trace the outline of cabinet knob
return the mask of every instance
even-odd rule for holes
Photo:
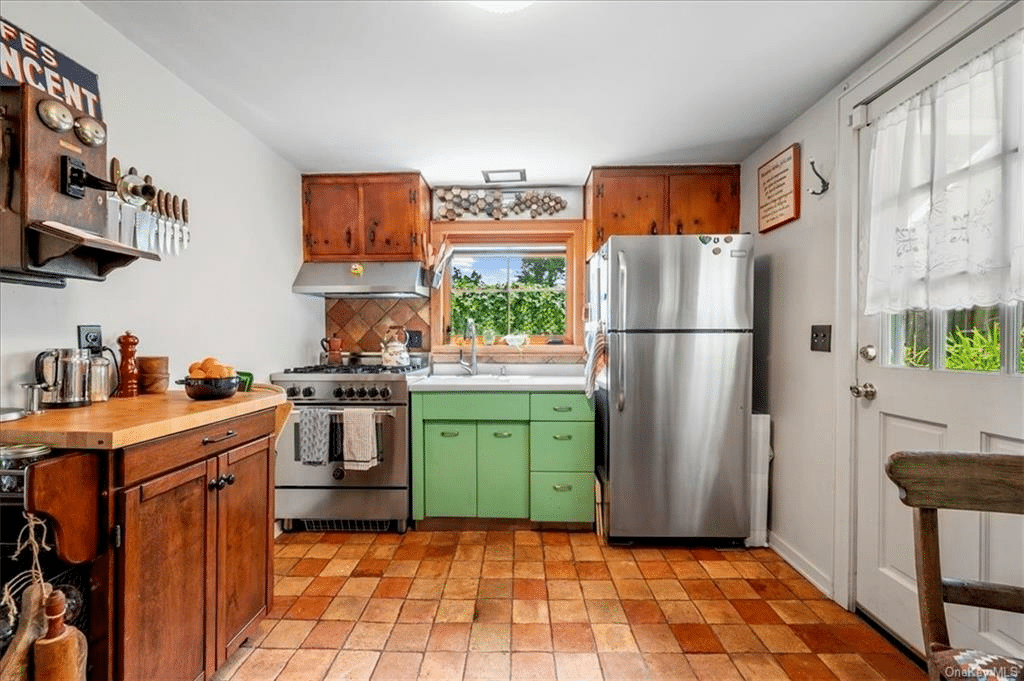
[[[224,488],[226,484],[222,478],[213,478],[208,483],[208,488],[211,490],[220,490]]]
[[[230,473],[223,476],[222,475],[222,479],[226,485],[233,485],[236,480],[236,476]]]
[[[658,233],[657,224],[656,220],[651,222],[650,230],[650,234],[655,235]]]

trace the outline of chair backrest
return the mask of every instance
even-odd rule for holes
[[[1024,456],[960,452],[902,451],[892,454],[886,466],[887,475],[898,486],[902,502],[914,508],[915,554],[919,606],[930,677],[939,678],[931,654],[933,645],[950,646],[943,602],[1024,613],[1024,591],[1022,587],[967,580],[942,579],[940,569],[938,519],[937,508],[1024,514]]]

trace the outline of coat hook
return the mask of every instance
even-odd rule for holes
[[[810,194],[818,196],[824,194],[829,188],[829,184],[816,168],[814,159],[810,159],[809,161],[812,171],[821,183],[821,187],[817,192],[809,188],[808,190]]]

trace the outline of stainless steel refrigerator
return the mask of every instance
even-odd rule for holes
[[[597,389],[597,458],[599,525],[608,537],[745,538],[750,532],[749,436],[751,403],[752,304],[753,260],[751,235],[684,235],[676,236],[612,236],[588,262],[587,301],[587,330],[602,327],[607,334],[608,362]]]

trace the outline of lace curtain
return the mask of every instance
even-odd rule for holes
[[[954,309],[1024,300],[1024,221],[1021,141],[1024,136],[1022,51],[1024,32],[1017,33],[871,123],[872,141],[869,171],[870,212],[865,314],[922,309]]]

